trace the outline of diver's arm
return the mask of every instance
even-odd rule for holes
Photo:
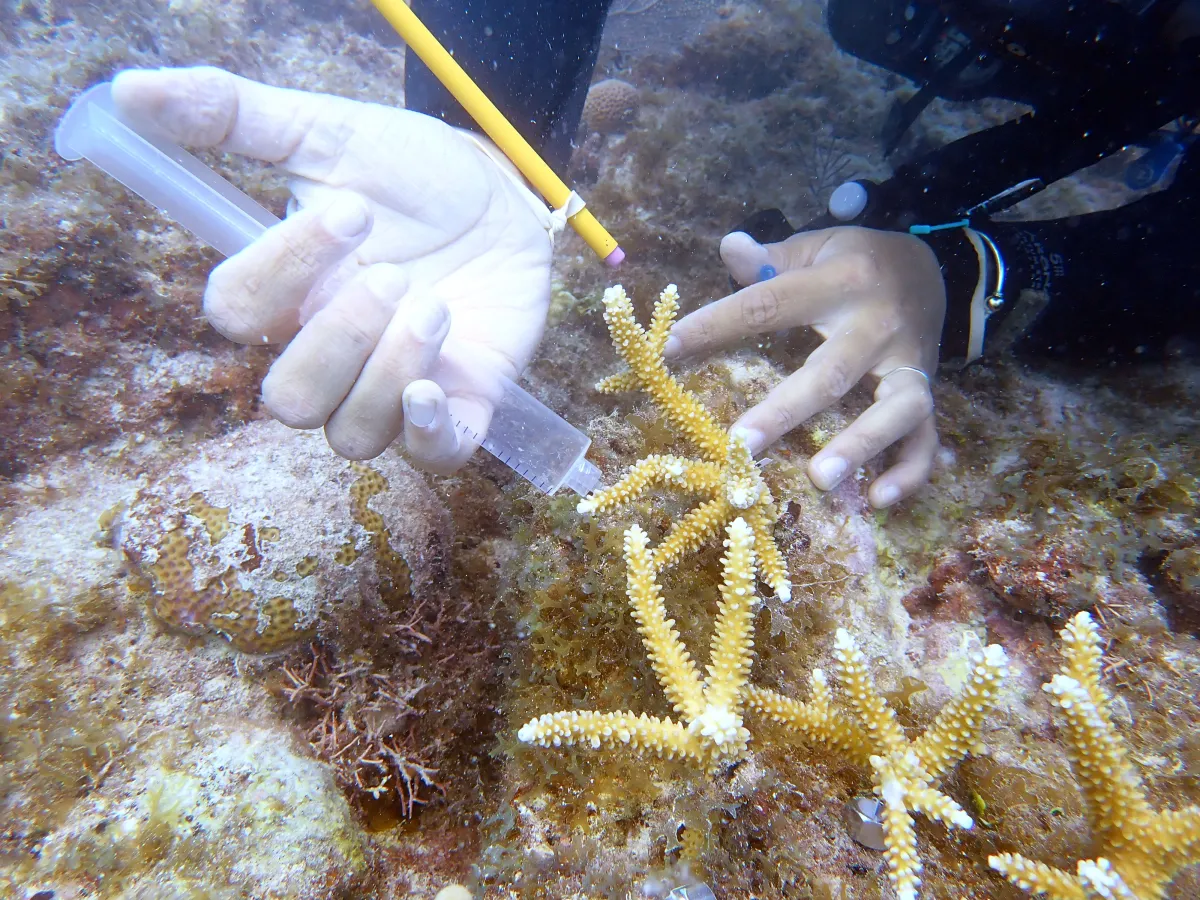
[[[516,128],[556,169],[567,164],[596,59],[609,0],[577,0],[567,3],[556,0],[531,0],[516,4],[502,0],[460,0],[451,4],[434,0],[412,0],[412,9]],[[412,110],[433,115],[459,127],[476,128],[469,116],[413,53],[406,60],[406,106]]]
[[[980,223],[977,230],[993,239],[1006,268],[1003,306],[987,319],[980,338],[978,313],[972,329],[972,310],[995,286],[995,263],[989,247],[960,230],[931,235],[927,239],[942,264],[949,302],[942,344],[942,359],[970,359],[980,350],[1005,349],[1019,340],[1025,350],[1072,359],[1159,357],[1179,341],[1200,341],[1200,260],[1195,256],[1192,228],[1200,198],[1200,147],[1189,152],[1170,187],[1119,209],[1049,221]]]

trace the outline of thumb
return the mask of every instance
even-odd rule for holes
[[[449,409],[448,399],[440,386],[436,382],[422,379],[409,383],[402,393],[405,445],[413,462],[425,470],[438,474],[450,474],[461,466],[472,447],[464,455]]]

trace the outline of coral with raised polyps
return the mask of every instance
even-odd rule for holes
[[[659,296],[649,329],[645,330],[635,320],[631,301],[620,284],[604,292],[605,318],[615,347],[630,368],[597,383],[597,389],[606,394],[642,388],[651,398],[668,422],[698,448],[702,458],[698,460],[655,454],[637,462],[617,484],[597,492],[580,502],[578,508],[581,513],[606,512],[625,507],[655,486],[701,495],[702,503],[677,521],[653,553],[654,569],[664,570],[717,536],[734,518],[742,518],[754,534],[753,547],[759,573],[782,601],[792,597],[786,566],[772,533],[780,512],[743,439],[723,429],[699,400],[670,374],[662,359],[663,350],[678,308],[678,290],[672,283]]]
[[[1116,900],[1160,900],[1181,868],[1200,862],[1200,807],[1192,806],[1179,810],[1154,810],[1148,801],[1142,780],[1128,757],[1128,751],[1113,722],[1109,695],[1101,683],[1102,652],[1099,631],[1087,612],[1079,612],[1062,631],[1064,666],[1043,688],[1064,717],[1071,762],[1083,793],[1098,855],[1079,861],[1073,873],[1031,860],[1013,852],[990,856],[989,865],[1024,890],[1056,900],[1089,900],[1094,897]]]

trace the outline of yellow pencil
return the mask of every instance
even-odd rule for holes
[[[478,87],[402,0],[372,0],[375,5],[406,43],[421,59],[482,129],[554,209],[561,209],[568,201],[571,191]],[[600,258],[613,267],[622,263],[625,254],[611,236],[586,207],[567,219],[577,232]]]

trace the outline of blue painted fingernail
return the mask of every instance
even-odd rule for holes
[[[758,272],[758,281],[764,281],[773,278],[778,274],[776,268],[772,265],[768,263],[763,265]]]

